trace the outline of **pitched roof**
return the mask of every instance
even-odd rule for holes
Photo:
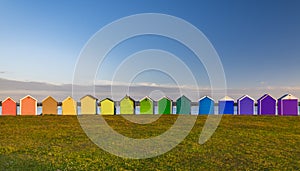
[[[63,103],[69,99],[74,100],[72,101],[76,101],[70,96],[69,96],[63,100],[62,103]]]
[[[274,97],[269,94],[265,94],[256,101],[260,101],[266,98],[266,97],[270,97],[275,100],[276,100]]]
[[[159,101],[163,99],[168,99],[166,100],[172,101],[172,99],[168,98],[170,97],[164,96],[157,101]]]
[[[286,94],[284,95],[277,100],[298,100],[298,98],[290,94]]]
[[[122,101],[127,98],[132,101],[135,102],[135,100],[129,96],[127,94],[125,97],[120,100],[121,101]]]
[[[51,99],[52,99],[57,102],[58,101],[51,96],[47,96],[46,98],[42,100],[42,103],[46,100],[50,98]]]
[[[177,102],[179,99],[183,99],[183,98],[188,100],[191,101],[191,100],[184,95],[183,95],[176,100]]]
[[[11,99],[15,104],[16,102],[13,98],[9,97],[8,97],[3,101],[1,102],[3,103],[9,99]]]
[[[146,99],[148,99],[153,102],[153,99],[148,96],[146,96],[139,101],[142,101]]]
[[[197,101],[200,101],[204,99],[207,98],[213,101],[214,101],[214,99],[208,96],[204,96]]]
[[[91,95],[87,95],[83,96],[80,100],[81,100],[87,97],[91,98],[95,100],[99,100],[98,99]]]
[[[225,96],[225,97],[219,100],[220,101],[234,101],[234,99],[228,96]]]
[[[239,101],[240,101],[245,98],[248,98],[254,101],[255,101],[253,98],[248,95],[244,95],[238,99],[236,100]]]
[[[37,100],[35,98],[29,95],[26,96],[20,99],[20,101],[24,100],[26,98],[30,97],[30,98],[35,100],[36,102]]]
[[[109,98],[106,98],[102,100],[101,99],[100,103],[106,100],[108,100],[112,102],[115,102],[113,100]]]

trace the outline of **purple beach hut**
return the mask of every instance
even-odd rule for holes
[[[263,95],[261,98],[260,97],[257,101],[258,109],[257,113],[259,114],[257,115],[276,115],[276,99],[274,98],[270,95],[268,94]]]
[[[247,95],[245,95],[241,97],[237,100],[238,109],[237,107],[237,114],[240,115],[253,115],[254,113],[254,104],[255,100],[249,96]]]
[[[298,116],[298,98],[290,94],[287,94],[278,99],[278,115],[293,116]]]

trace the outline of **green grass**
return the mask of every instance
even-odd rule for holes
[[[0,117],[0,170],[300,170],[300,117],[235,116],[223,116],[222,120],[217,130],[209,141],[203,145],[198,144],[198,139],[207,116],[199,116],[193,129],[183,142],[167,153],[157,157],[142,160],[124,159],[110,154],[99,148],[89,140],[81,128],[76,116],[18,116],[16,117]],[[109,116],[105,117],[110,126],[124,135],[136,138],[145,138],[155,136],[160,134],[167,130],[176,120],[176,115],[165,115],[155,122],[147,126],[131,123],[119,116]]]

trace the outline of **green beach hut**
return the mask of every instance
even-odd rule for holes
[[[191,100],[187,98],[187,97],[183,95],[182,97],[181,95],[181,97],[177,99],[176,104],[176,114],[191,114]]]
[[[144,97],[141,101],[140,99],[140,114],[154,114],[154,105],[153,100],[149,97],[148,96]]]
[[[158,114],[172,114],[172,100],[167,97],[165,97],[161,98],[158,102]]]
[[[120,114],[135,114],[135,102],[132,98],[127,95],[120,101]]]

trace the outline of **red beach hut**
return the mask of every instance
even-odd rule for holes
[[[9,97],[5,99],[2,103],[2,114],[3,116],[7,115],[16,116],[17,112],[17,107],[16,102],[11,98]]]

